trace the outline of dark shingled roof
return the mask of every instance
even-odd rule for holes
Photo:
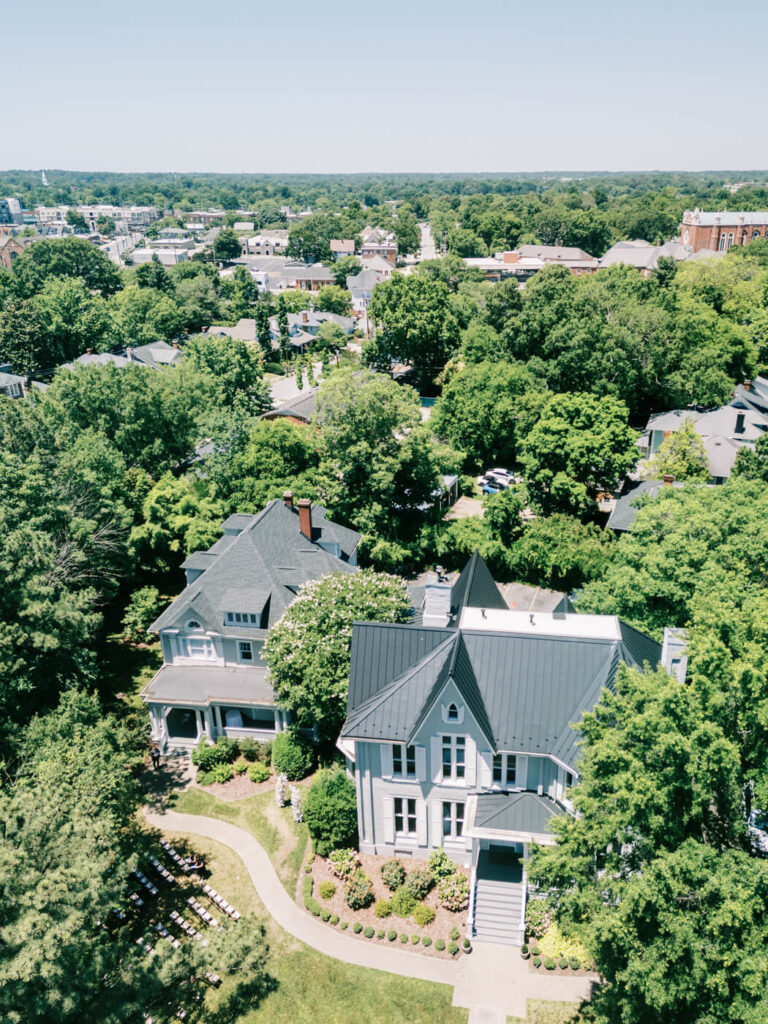
[[[176,625],[182,617],[191,616],[209,628],[228,634],[224,623],[226,611],[260,614],[265,609],[260,626],[269,629],[292,601],[302,584],[330,573],[356,571],[348,560],[360,541],[359,533],[329,521],[324,507],[312,506],[312,541],[308,540],[300,530],[298,509],[289,507],[282,500],[273,500],[257,515],[234,514],[225,522],[224,528],[241,531],[235,536],[226,533],[206,553],[196,552],[185,561],[185,568],[205,569],[156,620],[151,629],[156,631]],[[341,558],[332,553],[336,544],[340,548]],[[254,639],[262,635],[259,629],[253,629]]]
[[[472,829],[482,829],[539,834],[545,834],[552,819],[562,813],[562,809],[546,797],[529,792],[505,794],[482,794],[478,796]]]
[[[551,755],[572,766],[577,759],[577,735],[571,726],[596,704],[604,688],[612,688],[620,661],[635,665],[659,663],[660,645],[617,619],[618,627],[612,638],[470,629],[428,628],[415,625],[354,624],[347,719],[341,734],[358,738],[411,742],[448,681],[452,680],[493,749]]]
[[[642,480],[640,481],[627,481],[620,496],[616,500],[615,506],[611,513],[607,522],[607,527],[617,532],[625,532],[631,530],[637,511],[638,500],[642,498],[649,500],[654,499],[665,485],[663,481],[655,480]],[[673,487],[680,488],[684,486],[683,482],[675,480]]]

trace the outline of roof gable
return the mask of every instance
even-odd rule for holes
[[[451,602],[455,607],[493,608],[506,609],[507,606],[485,562],[476,549],[452,589]]]

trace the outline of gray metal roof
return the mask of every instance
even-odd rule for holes
[[[268,605],[261,627],[270,628],[293,600],[299,588],[308,581],[330,573],[356,571],[348,559],[359,543],[360,534],[328,520],[326,509],[316,505],[312,507],[312,541],[308,540],[299,529],[298,507],[291,508],[279,500],[273,500],[259,514],[252,516],[236,515],[227,520],[228,529],[242,529],[238,536],[224,535],[204,555],[217,555],[206,567],[206,559],[195,553],[184,563],[186,567],[205,569],[204,573],[186,587],[179,596],[158,618],[151,628],[156,631],[176,625],[184,618],[192,616],[210,629],[224,631],[225,612],[230,611],[257,614]],[[338,544],[342,553],[341,559],[324,549],[320,544]],[[236,598],[241,603],[238,608],[229,604]]]
[[[315,412],[317,390],[310,389],[301,392],[297,397],[263,414],[260,418],[269,420],[281,417],[291,417],[302,420],[308,423]]]
[[[522,832],[544,835],[548,830],[551,820],[563,812],[551,799],[529,792],[516,793],[480,794],[477,798],[474,820],[472,828],[499,831]]]
[[[761,226],[768,223],[768,212],[760,211],[747,211],[743,212],[733,211],[695,211],[693,217],[693,223],[702,226],[712,226],[719,225],[723,227],[752,226]]]
[[[451,604],[456,607],[497,608],[505,609],[507,606],[486,564],[480,555],[478,550],[475,550],[452,589]]]
[[[274,704],[274,693],[267,679],[267,666],[232,667],[164,665],[142,691],[142,696],[151,701],[188,704],[232,703],[255,703]]]
[[[487,630],[427,628],[421,626],[357,623],[353,631],[347,720],[341,734],[358,738],[411,741],[449,679],[459,688],[468,709],[494,749],[555,756],[571,766],[577,758],[575,723],[596,704],[604,687],[611,689],[620,660],[632,665],[659,663],[660,645],[623,623],[611,639],[598,639],[569,635],[552,636]],[[578,625],[579,615],[568,616]]]

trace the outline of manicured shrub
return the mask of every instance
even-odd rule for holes
[[[272,362],[265,362],[263,368],[264,372],[280,376],[284,376],[285,372],[281,364]]]
[[[326,862],[328,867],[332,874],[341,879],[346,879],[353,875],[360,867],[359,857],[353,849],[345,848],[331,851],[328,856]]]
[[[419,901],[425,898],[433,887],[435,883],[435,879],[431,872],[427,869],[418,869],[408,874],[404,884],[407,891],[411,893],[414,898]]]
[[[467,951],[471,949],[471,944],[470,939],[465,937],[462,944],[464,950],[468,950]]]
[[[363,925],[359,922],[355,922],[353,925],[353,932],[356,934],[360,934],[360,933],[363,929]]]
[[[394,858],[386,861],[381,867],[381,874],[384,884],[393,892],[403,884],[406,878],[406,873],[405,868],[400,860]]]
[[[529,952],[529,947],[528,945],[524,943],[521,947],[521,956],[525,957]]]
[[[316,853],[326,855],[338,848],[348,845],[356,834],[357,824],[356,798],[354,785],[340,765],[336,765],[332,768],[320,771],[307,792],[304,802],[303,813]]]
[[[258,784],[267,781],[270,777],[270,771],[267,765],[257,761],[249,765],[248,770],[249,779],[253,782]]]
[[[413,919],[416,924],[421,927],[427,926],[433,922],[435,918],[435,909],[424,904],[419,904],[413,912]]]
[[[378,900],[374,906],[374,913],[379,918],[385,918],[390,916],[392,913],[391,901],[387,900]]]
[[[435,949],[439,951],[445,951],[445,943],[442,938],[438,938],[435,942]]]
[[[229,749],[223,743],[209,744],[205,737],[202,737],[192,752],[191,757],[193,764],[202,771],[207,772],[211,770],[214,766],[227,763],[229,759]]]
[[[240,775],[244,774],[248,770],[249,766],[248,762],[244,758],[240,757],[233,765],[233,770],[235,774]]]
[[[457,912],[467,908],[469,900],[469,882],[466,876],[460,872],[456,874],[441,878],[438,884],[438,894],[441,905],[452,912]]]
[[[313,896],[304,899],[305,908],[314,916],[319,917],[323,911],[323,909],[319,903]]]
[[[310,877],[305,877],[302,881],[302,885],[303,897],[305,900],[313,895],[313,879]]]
[[[330,924],[333,925],[337,925],[339,921],[339,919],[338,915],[334,914],[330,916]]]
[[[390,929],[387,934],[388,941],[393,942],[397,937],[397,931],[393,929]]]
[[[273,742],[272,740],[267,740],[257,745],[259,749],[258,750],[257,759],[268,766],[271,765]]]
[[[581,969],[581,964],[579,958],[573,956],[569,958],[569,965],[572,970],[577,971]]]
[[[385,937],[385,931],[381,929],[377,931],[376,936],[377,940],[383,940]]]
[[[535,955],[532,960],[534,967],[539,968],[542,963],[542,959],[540,955]]]
[[[541,939],[549,927],[550,923],[550,917],[548,908],[545,900],[541,898],[533,898],[528,901],[526,908],[526,930],[528,934],[536,939]]]
[[[198,770],[197,779],[198,784],[205,786],[217,783],[225,783],[231,780],[234,774],[234,769],[232,765],[227,763],[215,764],[209,771]]]
[[[370,878],[363,872],[359,870],[347,880],[344,890],[345,899],[349,907],[354,910],[359,910],[369,906],[373,902],[374,894]]]
[[[556,964],[554,958],[546,957],[543,962],[545,969],[550,971],[555,969]]]
[[[400,938],[401,945],[402,944],[406,944],[408,941],[408,935],[405,933],[401,933],[399,938]]]
[[[416,907],[416,901],[410,892],[404,886],[400,886],[393,894],[389,901],[392,914],[401,918],[408,918],[412,914]]]
[[[421,939],[422,945],[427,948],[432,945],[432,938],[428,935],[424,935]]]
[[[458,944],[454,941],[449,943],[447,948],[449,953],[454,956],[459,952],[459,948]]]
[[[276,735],[272,746],[272,766],[276,774],[284,774],[289,781],[296,781],[305,777],[312,769],[314,762],[314,748],[298,731],[289,729]]]
[[[419,944],[420,942],[420,936],[416,934],[412,934],[414,935],[411,935],[411,942],[414,946]]]
[[[319,916],[323,922],[328,923],[331,917],[330,911],[321,907]]]
[[[455,874],[457,870],[457,864],[441,849],[431,851],[427,862],[429,870],[435,879],[440,879]]]
[[[456,941],[459,939],[460,935],[459,931],[455,926],[451,931],[450,936],[451,940]]]
[[[322,899],[327,900],[332,898],[336,891],[336,887],[331,881],[323,881],[319,883],[318,891],[319,895]]]
[[[567,958],[561,957],[559,961],[558,960],[558,965],[560,969],[565,970],[569,967],[569,963]]]
[[[363,932],[365,938],[371,938],[374,936],[375,932],[374,928],[370,926],[366,926]]]
[[[306,864],[304,868],[305,873],[307,874],[311,874],[313,869],[313,866],[311,862],[307,864]]]
[[[348,922],[344,921],[342,921],[339,926],[341,930],[346,930],[348,927]]]
[[[533,956],[539,956],[541,952],[539,947],[537,943],[533,943],[530,948],[530,951]]]
[[[260,744],[252,738],[248,738],[240,740],[240,751],[245,760],[252,763],[258,760],[260,749]]]
[[[149,586],[135,591],[132,595],[126,607],[122,625],[125,637],[133,643],[147,643],[154,639],[153,635],[148,631],[150,626],[158,616],[163,606],[157,587]]]

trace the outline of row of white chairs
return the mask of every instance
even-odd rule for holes
[[[152,896],[157,896],[159,891],[155,885],[139,870],[135,870],[133,874]]]
[[[161,937],[165,939],[176,949],[180,948],[181,943],[160,923],[155,925],[155,929]]]
[[[190,937],[203,943],[203,945],[207,945],[208,943],[200,932],[191,924],[184,919],[178,912],[174,910],[170,914],[172,922]]]
[[[144,904],[144,902],[136,892],[132,892],[129,897],[136,907],[142,907]]]
[[[170,844],[165,840],[161,840],[160,845],[168,855],[178,866],[184,873],[189,873],[191,868],[185,859],[181,857]]]
[[[220,984],[221,980],[219,976],[213,972],[206,971],[204,975],[206,979],[211,985],[216,986]]]
[[[218,927],[218,923],[206,909],[193,897],[189,897],[187,903],[197,915],[208,924],[213,927]]]
[[[136,945],[143,949],[148,955],[154,953],[154,948],[149,942],[145,940],[140,936],[136,941]]]
[[[226,913],[234,920],[239,920],[241,914],[232,906],[214,889],[209,884],[203,885],[203,892]]]
[[[164,880],[171,884],[175,883],[176,879],[160,862],[156,857],[150,857],[150,862],[157,872],[162,876]]]

